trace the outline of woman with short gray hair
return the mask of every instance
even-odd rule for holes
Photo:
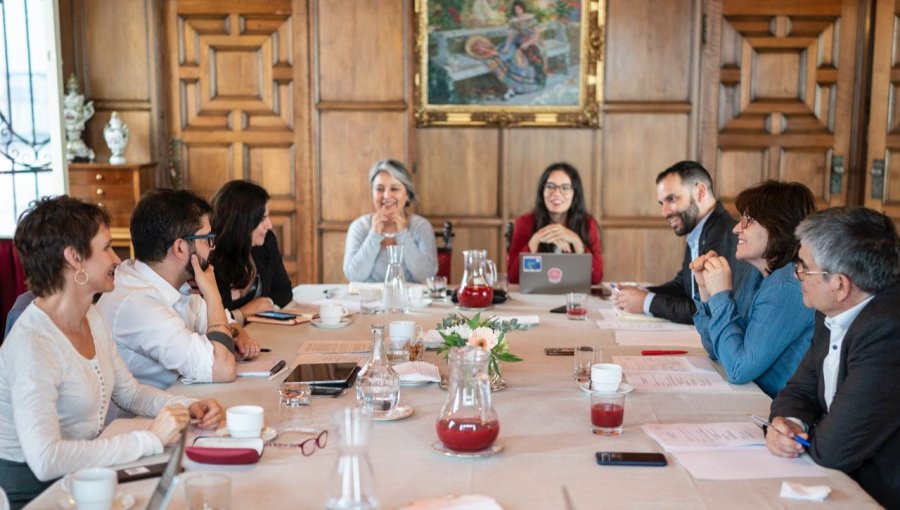
[[[416,192],[411,176],[402,163],[389,159],[376,162],[369,171],[369,179],[375,213],[362,215],[350,225],[346,239],[343,269],[347,280],[359,282],[378,282],[384,280],[389,261],[386,246],[397,245],[403,247],[403,262],[405,277],[408,282],[424,282],[426,278],[435,274],[437,269],[437,258],[436,243],[433,228],[425,218],[409,212],[409,206],[416,201]]]

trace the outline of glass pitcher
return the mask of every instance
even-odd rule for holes
[[[487,254],[486,250],[468,250],[463,252],[466,264],[465,277],[458,293],[459,304],[466,308],[484,308],[490,305],[493,299],[493,290],[492,286],[493,280],[489,276]]]
[[[372,353],[370,358],[358,373],[356,384],[357,399],[359,406],[368,410],[376,417],[384,417],[390,414],[396,407],[399,401],[399,376],[393,369],[388,361],[384,344],[385,325],[381,324],[376,324],[371,327],[372,337]]]
[[[385,310],[389,313],[394,313],[399,312],[404,313],[409,311],[409,303],[407,289],[407,285],[402,264],[403,252],[403,246],[392,245],[387,247],[389,262],[386,272],[384,285],[383,302]]]
[[[462,452],[474,452],[489,448],[498,436],[500,427],[498,418],[492,406],[490,384],[488,376],[489,353],[475,345],[452,349],[449,354],[450,378],[448,395],[436,424],[437,435],[444,447],[450,450]]]
[[[333,414],[332,419],[338,441],[339,456],[332,472],[326,509],[331,510],[370,510],[379,508],[379,502],[374,492],[373,473],[367,452],[370,424],[370,415],[361,408],[343,408]]]

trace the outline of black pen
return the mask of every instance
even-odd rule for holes
[[[260,351],[262,353],[266,353],[271,352],[271,349],[267,348],[261,348]]]
[[[280,360],[270,371],[270,378],[277,374],[279,372],[284,368],[286,364],[286,360]]]

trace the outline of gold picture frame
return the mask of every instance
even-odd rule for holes
[[[605,0],[415,0],[415,117],[417,126],[580,127],[599,128],[601,123],[603,60],[605,32]]]

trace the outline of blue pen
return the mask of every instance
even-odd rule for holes
[[[776,428],[768,421],[758,416],[750,414],[751,418],[760,425],[764,425],[768,427],[776,432],[787,437],[790,437],[785,434]],[[790,438],[798,443],[807,448],[811,447],[810,443],[805,439],[796,435]]]

